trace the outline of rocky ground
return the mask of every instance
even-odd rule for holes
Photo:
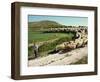
[[[45,57],[33,59],[28,61],[28,66],[47,66],[60,65],[68,65],[73,64],[78,61],[85,57],[87,57],[88,53],[88,49],[87,46],[86,46],[82,48],[78,48],[62,54],[57,53],[55,54],[51,54]]]

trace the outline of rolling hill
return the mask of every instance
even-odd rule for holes
[[[50,28],[54,27],[65,26],[63,25],[62,25],[54,21],[47,20],[43,20],[43,21],[32,22],[28,22],[28,27],[31,28],[35,28],[33,29],[38,28]]]

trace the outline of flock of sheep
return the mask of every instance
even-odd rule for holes
[[[57,32],[55,33],[59,32],[57,33],[62,32],[64,33],[65,31],[65,33],[68,32],[75,32],[83,30],[85,30],[86,34],[87,32],[87,27],[85,26],[78,27],[72,26],[74,27],[69,28],[71,27],[63,28],[53,28],[45,29],[44,32],[49,33],[53,32],[51,33],[55,32],[53,33]]]
[[[43,31],[47,33],[47,32],[50,33],[54,33],[52,32],[56,33],[54,32],[58,33],[56,32],[60,33],[59,32],[67,33],[71,32],[74,33],[74,36],[72,40],[70,41],[63,42],[62,44],[57,45],[54,51],[56,50],[56,52],[66,52],[74,49],[83,47],[87,46],[88,41],[88,37],[87,34],[88,36],[87,27],[83,26],[82,27],[78,27],[64,28],[51,28]],[[45,41],[47,42],[42,42],[38,43],[38,46],[40,46],[44,44],[45,43],[52,42],[50,41]],[[29,47],[33,46],[33,44],[31,44],[27,47]]]
[[[87,36],[87,29],[86,28],[82,28],[78,29],[80,28],[75,29],[71,28],[73,29],[70,28],[69,30],[67,27],[66,32],[70,30],[70,31],[75,32],[75,38],[74,36],[75,39],[71,41],[62,43],[62,44],[56,46],[56,51],[63,52],[69,51],[74,49],[79,48],[86,46],[87,46],[88,41]]]

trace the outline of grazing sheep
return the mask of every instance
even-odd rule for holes
[[[83,45],[85,46],[88,42],[87,38],[86,37],[83,41]]]
[[[80,39],[77,43],[77,48],[83,47],[83,39]]]
[[[64,43],[61,44],[56,46],[56,51],[59,51],[65,48],[65,47]]]
[[[71,32],[76,34],[75,35],[73,38],[73,41],[65,42],[56,46],[56,51],[63,51],[66,50],[64,51],[72,50],[76,48],[85,47],[83,46],[87,45],[88,40],[87,37],[87,28],[83,28],[79,27],[80,28],[75,27],[77,28],[73,27],[70,28],[70,26],[66,28],[53,28],[48,31],[49,32],[69,32],[67,33]]]
[[[56,46],[56,51],[64,50],[67,51],[71,50],[76,48],[76,43],[73,41],[69,41],[71,42],[65,42],[61,44]]]

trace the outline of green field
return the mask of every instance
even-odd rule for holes
[[[73,36],[73,34],[69,33],[70,34],[64,33],[45,33],[41,32],[37,31],[39,32],[29,32],[28,35],[28,43],[32,43],[33,41],[38,42],[46,41],[51,40],[58,38],[67,37],[69,38]]]

